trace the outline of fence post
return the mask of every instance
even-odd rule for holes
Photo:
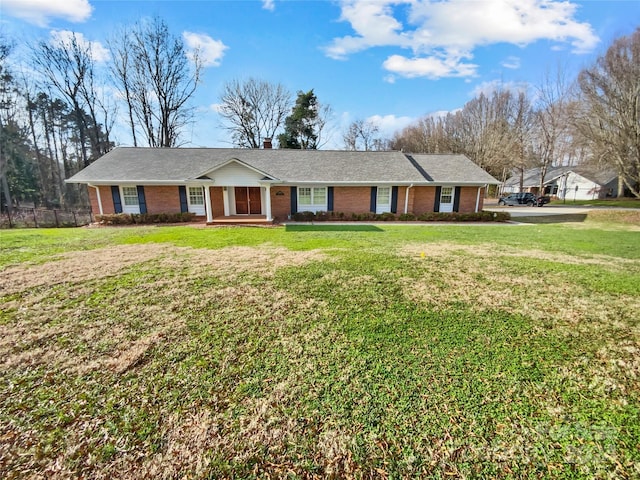
[[[52,211],[54,212],[54,216],[55,220],[56,228],[59,228],[59,223],[58,219],[57,210],[55,209]]]
[[[77,218],[76,215],[76,211],[74,210],[72,210],[73,217],[74,219],[74,223],[77,228],[78,226]]]
[[[33,208],[33,212],[34,222],[35,228],[38,228],[37,215],[36,210],[37,209]]]
[[[7,211],[9,224],[9,228],[13,228],[12,220],[11,215],[11,208],[8,208]]]

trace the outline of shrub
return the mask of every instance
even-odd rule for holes
[[[307,211],[302,212],[298,212],[292,215],[293,220],[303,222],[340,220],[361,221],[413,221],[418,220],[424,222],[504,222],[510,220],[510,214],[506,212],[492,212],[484,211],[476,213],[468,213],[452,212],[448,213],[434,212],[426,212],[417,217],[414,213],[409,213],[397,215],[389,212],[378,214],[372,212],[352,213],[348,216],[342,212],[326,212],[322,211],[314,213]]]
[[[376,214],[376,220],[389,221],[395,221],[396,219],[396,215],[392,213],[388,212],[387,212],[380,214]]]
[[[304,211],[300,212],[296,212],[296,213],[292,215],[293,220],[300,222],[304,221],[307,222],[313,221],[315,217],[315,213],[308,211]]]
[[[195,217],[195,214],[190,212],[179,212],[180,213],[138,214],[123,214],[125,213],[115,214],[97,215],[96,220],[102,224],[107,225],[119,225],[142,224],[176,223],[180,223],[193,221]]]

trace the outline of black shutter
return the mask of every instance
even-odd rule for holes
[[[441,191],[441,186],[437,186],[436,188],[434,204],[434,212],[439,212],[440,203]]]
[[[142,214],[146,214],[147,212],[147,208],[145,199],[144,188],[143,186],[137,186],[138,200],[140,213]]]
[[[370,208],[370,212],[374,213],[376,212],[377,198],[377,187],[375,186],[374,185],[371,189]]]
[[[290,193],[291,197],[290,202],[291,200],[291,213],[292,215],[296,213],[297,213],[297,187],[294,186],[290,188]]]
[[[455,187],[454,192],[454,199],[453,210],[454,212],[458,212],[459,210],[461,187]]]
[[[119,188],[118,186],[111,186],[111,189],[114,207],[114,212],[117,213],[122,213],[123,209],[122,208],[122,204],[120,195]]]
[[[179,187],[179,191],[180,203],[181,213],[189,212],[188,211],[188,205],[186,187],[182,185],[180,186]]]
[[[334,189],[332,186],[328,187],[327,188],[327,211],[333,211],[334,207]]]
[[[398,193],[398,186],[394,186],[392,187],[391,198],[391,213],[397,213]]]

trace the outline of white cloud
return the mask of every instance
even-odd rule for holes
[[[262,8],[266,10],[273,11],[275,10],[275,5],[274,0],[263,0],[263,6]]]
[[[379,136],[383,138],[388,138],[392,137],[394,133],[404,128],[413,123],[417,119],[407,116],[401,116],[399,117],[391,114],[389,115],[374,115],[367,118],[366,120],[378,126],[379,130]]]
[[[408,77],[424,76],[430,78],[437,78],[453,76],[473,76],[477,67],[469,63],[462,63],[461,59],[471,59],[476,47],[508,42],[522,47],[542,39],[572,45],[574,52],[581,53],[593,50],[599,41],[589,23],[581,23],[574,19],[577,5],[569,1],[547,0],[487,0],[481,1],[455,0],[343,0],[340,20],[349,23],[356,34],[337,38],[325,49],[327,56],[337,59],[345,59],[348,55],[374,47],[393,47],[411,49],[414,53],[412,58],[396,54],[389,57],[383,66],[396,74]],[[401,23],[401,13],[406,13],[406,23]]]
[[[192,59],[196,51],[197,51],[203,66],[219,66],[224,55],[225,50],[229,49],[222,41],[216,40],[205,34],[201,34],[185,31],[183,33],[183,37],[187,46],[190,50],[189,54]]]
[[[409,58],[398,55],[392,55],[383,63],[383,67],[389,71],[408,78],[423,77],[434,79],[445,77],[462,77],[475,75],[476,71],[477,65],[465,63],[461,63],[459,59],[453,58],[448,58],[442,59],[434,56],[428,57],[419,57]]]
[[[93,9],[88,0],[59,0],[55,1],[51,0],[2,0],[2,9],[4,14],[23,19],[28,22],[45,28],[51,19],[58,18],[72,22],[82,22],[90,18]]]
[[[50,41],[52,45],[70,46],[74,37],[78,46],[83,49],[88,49],[93,60],[97,62],[105,62],[109,60],[110,56],[108,49],[103,46],[100,42],[87,40],[82,33],[65,30],[52,30],[50,33]]]
[[[501,62],[501,64],[504,68],[513,69],[519,69],[521,64],[520,62],[520,58],[515,56],[510,56]]]
[[[216,113],[220,113],[223,105],[218,103],[214,103],[209,106],[209,110],[210,110]]]

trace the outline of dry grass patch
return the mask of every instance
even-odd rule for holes
[[[237,283],[238,277],[246,275],[268,278],[279,268],[286,266],[299,266],[308,262],[325,258],[323,254],[313,251],[295,252],[282,248],[231,247],[220,250],[193,249],[168,245],[149,244],[112,247],[63,255],[45,264],[10,268],[4,271],[0,281],[0,291],[7,300],[2,304],[6,319],[0,326],[0,356],[4,367],[48,365],[83,372],[106,368],[122,373],[143,359],[146,351],[159,343],[176,340],[185,327],[184,307],[207,308],[213,301],[232,309],[243,304],[258,316],[268,310],[279,316],[293,308],[291,299],[283,292],[264,292],[257,288]],[[189,284],[208,279],[219,279],[219,286],[208,288],[188,288]]]
[[[591,292],[567,278],[552,273],[539,277],[509,271],[500,260],[504,258],[521,258],[541,260],[570,265],[593,265],[617,272],[621,268],[632,271],[640,270],[640,261],[600,255],[587,257],[576,257],[533,250],[519,250],[502,247],[498,249],[489,245],[469,246],[443,243],[433,246],[410,245],[403,250],[402,254],[417,258],[424,273],[418,280],[406,278],[402,280],[406,295],[413,300],[445,308],[457,302],[463,302],[477,311],[488,309],[499,309],[508,313],[525,315],[539,322],[550,322],[567,325],[573,330],[592,330],[593,322],[614,327],[625,325],[620,319],[631,319],[640,309],[640,297],[622,294],[614,298],[610,295]]]

